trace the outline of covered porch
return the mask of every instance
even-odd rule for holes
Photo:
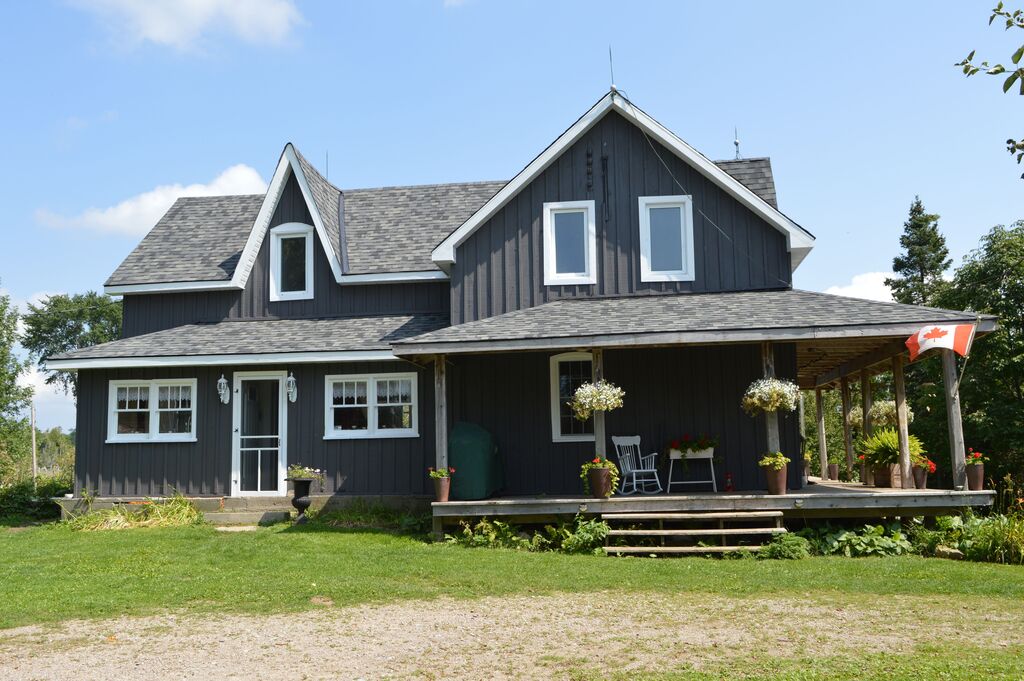
[[[448,434],[452,421],[469,413],[497,422],[491,412],[500,411],[508,436],[498,441],[507,459],[561,482],[528,490],[512,487],[493,499],[433,504],[434,517],[443,519],[479,515],[565,515],[579,512],[644,511],[782,510],[786,515],[880,517],[947,513],[959,508],[990,505],[992,494],[965,492],[964,452],[955,360],[951,353],[944,358],[954,490],[914,489],[907,442],[906,393],[903,381],[905,339],[927,324],[976,323],[979,336],[995,329],[995,319],[962,312],[877,302],[793,290],[563,299],[407,339],[393,345],[396,356],[433,364],[437,410],[436,466],[448,466]],[[795,381],[802,389],[815,391],[820,403],[823,390],[839,389],[845,397],[845,469],[853,470],[855,461],[849,425],[851,413],[850,385],[864,375],[891,370],[899,417],[901,488],[894,490],[828,480],[803,480],[801,463],[805,437],[817,437],[820,451],[827,452],[823,422],[804,428],[803,414],[748,417],[739,408],[745,386],[759,377],[774,376]],[[722,441],[715,466],[719,494],[695,486],[693,493],[585,499],[569,488],[568,473],[598,452],[612,452],[610,435],[642,435],[642,451],[658,452],[684,432],[708,432]],[[493,371],[492,389],[501,393],[559,353],[580,352],[591,357],[592,381],[604,378],[626,389],[626,407],[616,412],[595,414],[592,439],[563,457],[548,444],[553,418],[529,410],[542,393],[527,391],[501,408],[491,403],[468,410],[458,405],[460,392],[471,377]],[[781,451],[791,459],[786,496],[768,495],[756,460],[768,451]],[[870,433],[870,384],[866,381],[864,430]],[[486,390],[469,395],[473,403],[488,402]],[[495,367],[518,363],[509,377]],[[725,474],[733,475],[734,491],[726,493]],[[823,453],[822,472],[829,469]]]

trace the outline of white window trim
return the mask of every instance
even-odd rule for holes
[[[676,195],[672,196],[639,196],[639,206],[641,282],[694,281],[695,272],[692,197],[688,195]],[[681,254],[684,270],[656,271],[651,269],[651,247],[649,209],[653,207],[679,207],[681,211],[682,227],[683,233],[681,242],[685,252]]]
[[[595,438],[594,434],[578,434],[562,435],[560,427],[561,421],[559,387],[559,364],[563,362],[576,361],[589,361],[593,364],[593,355],[589,352],[570,352],[551,356],[549,362],[550,389],[551,432],[553,442],[593,442]]]
[[[592,285],[597,283],[597,250],[595,204],[593,200],[579,201],[551,202],[543,204],[544,283],[547,286],[570,285]],[[560,274],[556,272],[556,252],[554,232],[554,213],[578,211],[584,210],[587,239],[585,245],[587,270],[582,273]]]
[[[106,443],[196,442],[198,392],[196,378],[186,379],[127,380],[110,380],[108,386],[108,418]],[[158,388],[162,386],[180,386],[187,385],[191,387],[191,433],[159,434]],[[149,434],[117,434],[117,389],[122,387],[147,387],[149,391]]]
[[[419,395],[418,390],[418,375],[414,372],[402,373],[340,374],[326,376],[324,394],[324,440],[413,438],[419,437],[418,426]],[[367,394],[368,426],[366,431],[340,431],[333,429],[333,381],[353,381],[363,380],[367,381]],[[377,424],[377,400],[376,381],[381,380],[398,380],[401,379],[411,380],[412,406],[412,429],[378,429]]]
[[[313,242],[314,226],[302,223],[285,223],[271,229],[270,254],[270,302],[313,299],[313,286]],[[280,291],[281,271],[281,239],[286,238],[293,238],[299,236],[305,236],[305,288],[300,291],[292,291],[284,292]]]

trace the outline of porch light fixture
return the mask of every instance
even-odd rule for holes
[[[286,381],[286,391],[289,402],[293,403],[296,402],[298,391],[297,386],[297,382],[293,374],[290,371]]]
[[[227,381],[223,374],[217,382],[217,391],[220,401],[224,404],[228,404],[230,399],[230,389]]]

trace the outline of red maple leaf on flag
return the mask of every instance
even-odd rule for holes
[[[948,335],[948,331],[942,329],[938,327],[935,327],[922,336],[922,338],[927,340],[934,339],[942,338],[943,336]]]

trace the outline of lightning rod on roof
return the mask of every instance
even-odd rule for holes
[[[740,147],[740,141],[738,137],[738,129],[734,127],[734,140],[733,142],[735,146],[735,160],[741,160]]]
[[[610,80],[610,88],[612,92],[616,90],[614,74],[613,63],[612,48],[610,44],[608,50],[609,58]]]

